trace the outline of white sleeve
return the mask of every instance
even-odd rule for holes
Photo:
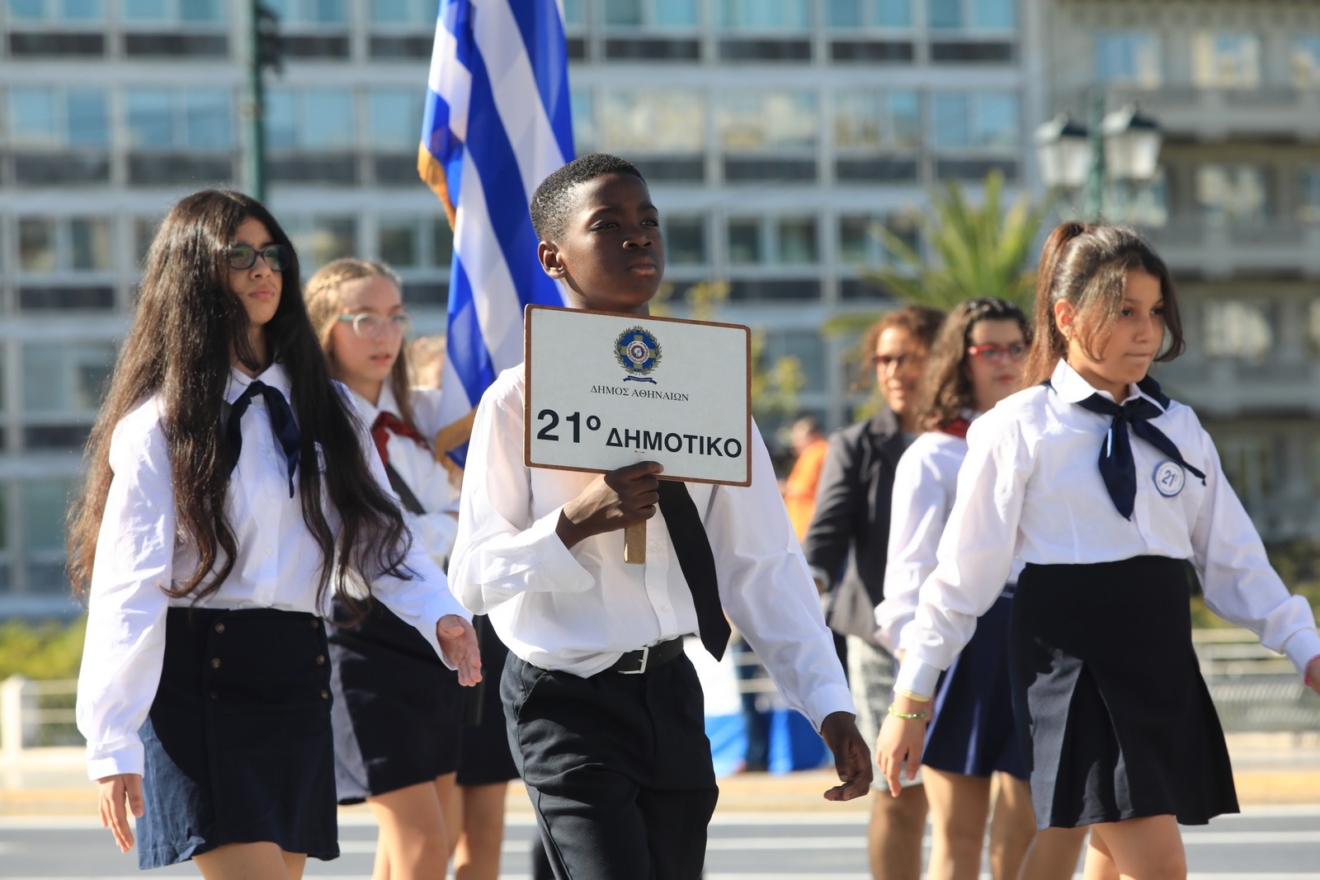
[[[758,429],[753,424],[751,449],[753,478],[750,487],[716,486],[704,522],[714,555],[722,606],[736,629],[747,639],[791,707],[805,715],[817,727],[833,712],[857,714],[829,631],[823,620],[818,594],[779,493],[770,458]]]
[[[443,566],[451,554],[458,531],[457,503],[450,508],[442,511],[420,515],[405,513],[405,519],[416,543],[425,550],[437,566]]]
[[[910,646],[903,639],[916,634],[909,626],[915,618],[920,586],[936,567],[939,542],[950,510],[954,487],[945,485],[945,477],[929,454],[934,448],[923,444],[911,446],[901,458],[895,470],[892,498],[887,560],[884,581],[884,599],[875,610],[879,641],[894,655]]]
[[[523,462],[522,447],[524,432],[522,407],[518,401],[502,399],[492,392],[501,387],[498,383],[489,390],[478,407],[469,444],[460,505],[459,529],[450,566],[450,587],[466,608],[479,615],[524,592],[587,592],[595,583],[594,577],[576,559],[556,532],[562,507],[557,507],[538,520],[532,520],[530,474]]]
[[[167,442],[156,421],[145,432],[140,430],[145,421],[133,414],[113,431],[108,458],[113,473],[99,531],[89,595],[89,612],[76,701],[76,724],[87,741],[86,759],[90,779],[98,779],[117,774],[144,772],[144,752],[138,731],[147,718],[158,687],[163,665],[168,598],[165,591],[173,581],[176,517]]]
[[[896,691],[923,698],[933,695],[940,671],[947,669],[974,634],[977,620],[997,599],[1012,569],[1024,497],[1033,461],[1017,421],[1018,413],[988,414],[975,422],[968,433],[969,449],[959,473],[956,498],[938,548],[936,569],[920,587],[913,642],[908,648],[895,685]]]
[[[1307,663],[1320,654],[1320,643],[1313,611],[1304,597],[1291,595],[1269,562],[1262,541],[1241,503],[1223,473],[1218,453],[1209,435],[1202,429],[1202,457],[1205,462],[1206,492],[1191,536],[1197,573],[1200,578],[1208,607],[1217,615],[1256,634],[1266,648],[1287,654],[1298,670],[1304,673]]]

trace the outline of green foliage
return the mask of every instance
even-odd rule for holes
[[[985,201],[978,207],[970,204],[956,181],[949,181],[943,191],[932,194],[931,213],[922,219],[922,234],[937,260],[930,266],[917,251],[887,228],[877,226],[876,233],[902,268],[879,269],[871,278],[905,301],[947,310],[971,298],[993,296],[1016,302],[1029,312],[1034,298],[1034,272],[1026,269],[1037,232],[1049,204],[1033,205],[1025,192],[1005,212],[1001,208],[1003,174],[994,171],[985,179]]]
[[[82,657],[86,620],[85,615],[72,622],[45,621],[35,623],[18,618],[0,623],[0,681],[16,674],[32,679],[72,679],[77,677]]]

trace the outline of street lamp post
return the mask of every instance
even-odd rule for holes
[[[1162,139],[1157,122],[1130,105],[1106,114],[1104,93],[1097,89],[1090,93],[1088,101],[1088,126],[1080,126],[1064,113],[1039,127],[1034,135],[1044,183],[1053,189],[1083,190],[1082,218],[1093,223],[1104,215],[1104,193],[1109,179],[1148,183],[1158,174],[1158,160]]]

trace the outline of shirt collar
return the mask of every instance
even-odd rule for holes
[[[287,374],[280,362],[273,362],[267,369],[255,377],[250,377],[237,368],[232,366],[225,394],[225,401],[232,405],[247,389],[254,380],[259,380],[264,384],[278,390],[291,404],[291,384]]]
[[[1078,403],[1094,394],[1098,394],[1112,401],[1113,397],[1109,392],[1099,390],[1090,385],[1081,375],[1064,360],[1060,359],[1049,382],[1063,401],[1072,404]],[[1122,401],[1124,403],[1137,397],[1142,397],[1154,403],[1162,411],[1166,410],[1159,400],[1144,391],[1136,384],[1130,386],[1131,394]]]
[[[383,383],[377,403],[373,405],[365,398],[359,395],[356,391],[352,391],[353,397],[365,423],[370,426],[383,411],[401,418],[397,401],[391,387],[391,383],[387,380]]]

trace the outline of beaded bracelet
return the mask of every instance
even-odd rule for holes
[[[891,703],[887,710],[887,714],[905,720],[921,720],[929,718],[932,713],[928,710],[912,713],[907,713],[896,711],[895,705]]]

